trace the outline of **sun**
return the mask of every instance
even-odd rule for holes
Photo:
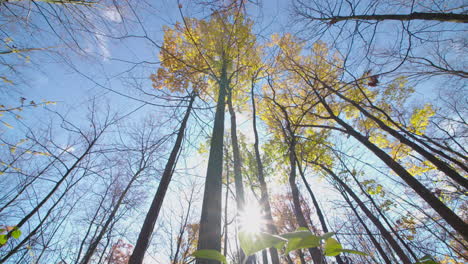
[[[266,220],[262,213],[261,208],[257,202],[247,202],[242,210],[239,214],[239,220],[240,230],[249,234],[256,234],[260,233],[266,224]]]

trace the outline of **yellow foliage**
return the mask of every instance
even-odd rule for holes
[[[414,109],[413,113],[410,119],[410,131],[419,135],[422,135],[426,129],[429,123],[429,118],[433,116],[435,114],[435,110],[433,109],[431,104],[427,103],[423,108],[418,108]]]

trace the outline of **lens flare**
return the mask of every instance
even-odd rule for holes
[[[239,215],[239,222],[241,231],[251,234],[256,234],[260,233],[265,226],[266,221],[261,211],[261,207],[255,202],[247,202],[244,207],[242,211]]]

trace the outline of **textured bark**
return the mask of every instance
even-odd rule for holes
[[[335,16],[327,18],[310,18],[316,20],[328,21],[332,24],[343,21],[350,20],[364,20],[371,21],[396,20],[400,21],[417,20],[429,20],[445,22],[464,23],[468,23],[468,15],[463,14],[451,13],[430,13],[418,12],[414,12],[409,14],[384,14],[376,15],[378,14],[370,15],[364,15],[342,16]]]
[[[267,187],[265,180],[264,175],[263,163],[261,159],[259,145],[259,138],[257,129],[256,116],[256,108],[254,92],[254,88],[252,85],[251,93],[253,122],[254,141],[254,145],[255,155],[257,166],[257,176],[260,184],[261,196],[261,205],[264,211],[267,222],[267,227],[268,231],[272,234],[277,234],[277,230],[274,224],[272,215],[270,202],[269,195]],[[279,264],[280,262],[278,252],[276,248],[269,248],[272,264]]]
[[[211,141],[205,186],[203,201],[202,212],[200,222],[200,228],[198,246],[198,250],[205,249],[209,249],[221,251],[221,237],[222,187],[223,153],[224,120],[225,116],[225,102],[228,85],[228,81],[226,69],[226,65],[223,65],[219,83],[219,93],[215,116]],[[218,264],[218,261],[202,259],[197,259],[197,264]]]
[[[193,102],[196,96],[193,94],[190,99],[188,107],[179,129],[175,143],[165,167],[165,168],[156,193],[146,216],[142,227],[136,243],[135,248],[129,260],[129,264],[139,264],[143,263],[144,256],[150,241],[151,236],[162,205],[176,165],[177,160],[181,147],[186,127],[192,108]]]

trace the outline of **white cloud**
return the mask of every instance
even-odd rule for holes
[[[108,21],[113,22],[119,23],[122,22],[122,18],[120,14],[115,7],[107,7],[102,13],[102,14]]]

